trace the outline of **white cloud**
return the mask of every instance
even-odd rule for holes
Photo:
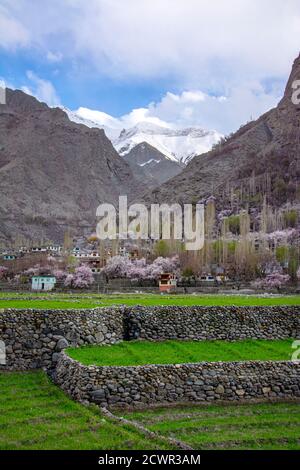
[[[21,22],[11,16],[7,10],[2,6],[0,4],[0,47],[7,49],[14,49],[18,47],[23,47],[28,44],[29,40],[29,36],[28,32]]]
[[[34,0],[1,0],[6,9],[0,9],[0,17],[8,34],[6,41],[0,31],[0,39],[5,47],[29,44],[34,48],[43,52],[50,62],[69,60],[73,67],[74,81],[82,70],[95,78],[105,75],[119,82],[132,83],[146,81],[169,82],[172,87],[186,92],[175,94],[168,93],[159,103],[150,104],[147,108],[138,109],[121,118],[120,122],[134,122],[138,119],[182,123],[216,128],[222,131],[232,130],[250,118],[258,116],[276,103],[279,95],[273,90],[266,92],[261,84],[267,80],[283,82],[287,77],[293,60],[299,52],[300,22],[300,0],[125,0],[52,0],[48,2],[38,2]],[[228,99],[213,98],[212,94]]]
[[[236,130],[240,125],[258,117],[266,111],[277,104],[279,97],[275,94],[267,94],[262,87],[259,82],[246,83],[233,89],[229,95],[217,97],[206,94],[199,90],[184,91],[182,94],[167,93],[158,103],[150,103],[147,108],[138,108],[123,116],[116,118],[100,111],[92,110],[85,108],[80,108],[75,112],[83,118],[114,129],[130,128],[141,122],[148,122],[159,126],[171,128],[200,127],[210,130],[213,129],[223,133],[228,133],[233,130]]]
[[[276,105],[279,100],[279,96],[273,93],[270,94],[266,92],[259,82],[248,82],[232,88],[226,96],[222,95],[217,97],[195,91],[176,95],[172,93],[167,93],[159,103],[153,103],[149,105],[149,113],[156,116],[165,121],[171,121],[178,127],[198,126],[210,129],[215,129],[221,132],[226,133],[236,129],[250,120],[257,118],[262,114]],[[194,96],[197,95],[201,96],[201,100],[195,101]]]
[[[62,61],[63,57],[62,53],[58,52],[56,52],[48,51],[46,56],[48,61],[52,63],[57,63]]]
[[[164,121],[150,112],[149,108],[140,108],[134,109],[129,113],[117,118],[103,112],[82,107],[75,111],[75,113],[84,119],[97,123],[98,125],[107,127],[111,129],[119,130],[126,129],[133,127],[139,123],[143,122],[147,122],[158,126],[172,128],[170,127],[174,127],[172,123]]]
[[[13,3],[9,0],[2,0],[17,22],[22,24],[24,29],[31,32],[31,43],[43,47],[46,51],[59,49],[64,56],[90,61],[100,72],[116,77],[145,78],[171,76],[189,88],[223,87],[227,83],[234,81],[286,74],[292,60],[299,51],[300,21],[300,0],[229,0],[225,1],[213,0],[105,0],[55,0],[49,2],[37,2],[33,0],[21,0]]]
[[[241,74],[245,78],[260,77],[266,74],[282,74],[298,50],[300,27],[300,5],[298,0],[268,0],[229,0],[225,1],[213,0],[128,0],[124,6],[124,0],[78,0],[76,4],[79,15],[74,17],[71,34],[75,37],[74,51],[78,53],[87,53],[101,69],[114,76],[149,77],[159,77],[172,75],[189,86],[199,84],[202,90],[204,85],[211,86],[214,81],[221,83],[233,75],[237,80]]]
[[[42,79],[33,72],[31,71],[27,71],[27,78],[32,82],[32,86],[23,86],[22,89],[24,92],[34,96],[40,101],[45,102],[50,106],[56,106],[60,105],[60,100],[53,85],[50,81]]]

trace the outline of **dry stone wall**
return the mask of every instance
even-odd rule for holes
[[[123,339],[123,316],[118,308],[110,309],[101,308],[90,310],[67,310],[63,311],[57,310],[16,310],[10,309],[0,312],[0,339],[5,343],[6,357],[6,365],[0,365],[0,370],[24,370],[40,368],[51,368],[57,360],[59,352],[70,346],[81,346],[91,344],[112,344]]]
[[[139,339],[150,340],[178,339],[183,340],[240,340],[248,338],[269,339],[300,338],[300,306],[280,307],[177,307],[173,306],[145,307],[124,307],[120,306],[85,310],[23,310],[7,309],[0,312],[0,341],[4,342],[6,350],[6,365],[0,365],[0,370],[25,370],[43,367],[48,368],[53,367],[58,358],[58,353],[69,346],[79,346],[91,344],[113,344],[118,341]]]
[[[227,362],[168,365],[158,365],[123,367],[107,367],[85,366],[72,359],[62,352],[57,363],[54,378],[58,385],[73,398],[81,402],[95,403],[105,407],[128,407],[181,402],[198,402],[231,401],[235,402],[262,399],[300,399],[300,362],[275,362],[271,361],[259,362],[254,361],[240,362]]]
[[[188,307],[161,306],[157,307],[132,307],[126,309],[127,339],[160,340],[172,339],[189,340],[241,340],[249,338],[256,339],[273,339],[296,338],[300,337],[300,305],[283,307],[278,306],[266,307],[204,307],[200,306]]]

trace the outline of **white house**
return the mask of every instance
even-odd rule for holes
[[[8,261],[14,260],[16,259],[16,255],[12,254],[5,254],[4,253],[3,260]]]
[[[46,247],[46,250],[53,253],[60,253],[62,249],[63,248],[59,245],[50,245]]]
[[[82,253],[84,252],[74,252],[74,256],[77,258],[83,258],[90,259],[101,258],[100,253],[96,252]]]
[[[203,282],[214,282],[215,280],[214,276],[213,276],[210,274],[206,275],[202,275],[200,278],[200,281]]]
[[[55,286],[56,282],[56,278],[53,276],[49,275],[41,276],[43,275],[39,276],[33,276],[32,279],[32,290],[44,291],[48,291],[52,290]]]

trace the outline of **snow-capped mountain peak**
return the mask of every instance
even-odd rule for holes
[[[222,135],[215,131],[207,131],[200,128],[194,128],[176,129],[158,126],[158,125],[146,122],[142,122],[129,129],[124,129],[120,134],[118,138],[113,141],[115,147],[119,154],[123,156],[127,154],[137,145],[143,142],[147,143],[158,150],[171,160],[179,162],[186,163],[195,156],[209,151],[213,145],[218,142]]]
[[[101,120],[109,120],[107,119],[103,119],[107,116],[106,113],[90,110],[86,108],[80,108],[76,111],[72,111],[67,108],[61,106],[61,108],[68,116],[70,120],[78,124],[84,125],[90,128],[98,128],[104,130],[107,137],[112,141],[118,137],[120,133],[120,129],[118,128],[111,127],[105,124],[101,124]],[[100,120],[99,114],[101,115],[102,119]]]
[[[124,128],[123,123],[119,120],[102,112],[81,108],[76,111],[71,111],[66,108],[62,108],[68,115],[71,121],[91,127],[103,129],[115,148],[121,156],[125,156],[134,148],[141,143],[145,142],[153,147],[166,156],[166,158],[175,162],[188,163],[195,155],[199,155],[210,150],[213,145],[219,141],[222,135],[216,131],[194,127],[179,129],[171,125],[167,126],[162,126],[150,121],[143,121],[139,122],[132,127]]]

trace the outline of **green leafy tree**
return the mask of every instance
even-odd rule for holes
[[[238,215],[233,215],[228,218],[228,220],[229,228],[230,232],[236,235],[239,235],[240,233],[240,216]]]
[[[189,278],[193,276],[194,276],[194,272],[192,268],[185,268],[182,273],[182,276],[185,278]]]
[[[282,265],[283,265],[288,261],[289,257],[289,247],[287,246],[278,246],[276,249],[276,258],[278,262]]]
[[[298,212],[295,210],[291,210],[284,213],[284,221],[287,228],[294,228],[297,226],[298,218]]]
[[[288,273],[290,277],[292,283],[297,283],[297,273],[299,266],[299,259],[297,251],[293,246],[290,250],[288,266]]]
[[[154,247],[154,251],[155,255],[159,257],[159,256],[164,257],[168,256],[169,252],[169,248],[168,243],[164,240],[160,240],[158,241],[157,241]]]

